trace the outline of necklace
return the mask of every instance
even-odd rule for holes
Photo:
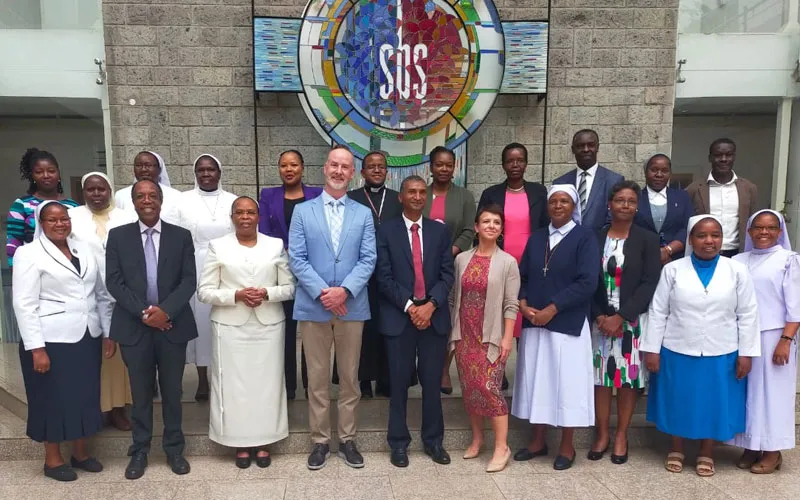
[[[381,220],[381,216],[384,205],[386,194],[386,189],[383,189],[380,206],[377,210],[372,201],[367,187],[365,186],[364,191],[365,189],[365,195],[368,202],[379,224]]]
[[[209,204],[205,201],[206,197],[201,195],[201,200],[203,200],[203,203],[208,212],[211,214],[211,220],[216,222],[216,212],[218,208],[218,200],[220,195],[218,192],[213,198],[213,210],[211,209]]]
[[[513,188],[507,185],[507,191],[514,192],[519,192],[523,191],[525,187],[524,184],[521,187],[517,188]]]
[[[552,258],[552,256],[560,245],[560,242],[553,248],[551,252],[549,235],[547,238],[545,249],[544,266],[542,269],[543,277],[546,277],[549,269],[549,264]]]

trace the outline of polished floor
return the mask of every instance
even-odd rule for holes
[[[594,463],[579,459],[570,471],[554,472],[548,459],[513,464],[503,472],[491,475],[484,472],[488,454],[476,460],[464,461],[457,456],[461,450],[452,450],[455,459],[450,466],[439,466],[421,453],[412,453],[410,468],[398,469],[388,464],[388,453],[365,453],[366,468],[358,470],[350,469],[338,458],[332,457],[324,469],[314,472],[305,469],[305,455],[274,455],[272,466],[266,469],[252,468],[240,471],[225,457],[190,457],[193,472],[185,476],[174,476],[161,459],[154,457],[144,477],[136,482],[123,479],[126,458],[104,459],[106,470],[99,474],[81,473],[77,482],[66,484],[57,483],[42,476],[40,461],[0,462],[0,498],[17,500],[51,498],[85,500],[105,498],[161,500],[248,499],[366,499],[484,500],[505,499],[567,500],[578,499],[716,500],[729,499],[796,499],[800,493],[800,453],[793,451],[785,454],[784,469],[770,476],[758,476],[735,469],[732,463],[737,451],[729,448],[722,448],[717,452],[718,472],[713,478],[699,478],[690,466],[681,474],[668,473],[662,466],[663,453],[648,449],[633,449],[629,464],[617,466],[606,460]]]

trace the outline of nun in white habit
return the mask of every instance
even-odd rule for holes
[[[783,461],[780,451],[795,448],[795,412],[797,361],[797,334],[800,323],[800,256],[792,251],[782,214],[772,210],[761,210],[752,215],[748,221],[744,252],[732,258],[746,265],[752,278],[759,310],[759,326],[762,357],[753,358],[752,368],[747,381],[747,397],[745,421],[746,429],[728,443],[746,449],[736,466],[758,474],[769,474],[780,468]]]
[[[251,448],[256,447],[255,458],[258,466],[267,467],[271,461],[266,445],[288,437],[287,399],[284,378],[285,315],[282,302],[293,299],[295,291],[295,279],[291,272],[282,240],[258,233],[259,212],[257,203],[249,197],[240,197],[234,203],[230,213],[236,232],[211,241],[199,281],[198,296],[200,301],[211,305],[212,349],[209,438],[225,446],[237,448],[236,466],[247,469],[251,462]]]
[[[233,232],[233,226],[230,215],[232,205],[237,196],[220,188],[221,170],[222,165],[218,158],[210,154],[202,154],[194,162],[195,181],[193,190],[180,193],[179,225],[189,230],[192,234],[195,251],[195,258],[197,269],[197,276],[201,276],[210,241]],[[208,400],[209,392],[207,369],[211,362],[211,325],[210,321],[211,305],[200,302],[195,294],[190,303],[194,313],[199,337],[190,341],[187,347],[186,363],[195,363],[198,373],[198,387],[195,398],[198,402]]]
[[[592,358],[592,343],[588,320],[591,299],[597,286],[600,266],[600,253],[597,247],[597,237],[590,228],[581,226],[578,193],[573,185],[553,185],[548,193],[548,213],[551,223],[533,233],[528,240],[521,262],[520,310],[524,318],[517,362],[511,414],[534,424],[533,437],[529,445],[515,453],[514,460],[521,461],[548,454],[545,438],[546,425],[562,427],[561,443],[553,466],[557,471],[571,468],[576,455],[573,443],[574,428],[591,426],[594,422],[594,384]]]
[[[136,181],[147,180],[158,183],[163,193],[163,197],[160,218],[168,223],[179,225],[179,209],[180,191],[171,188],[168,172],[163,158],[157,153],[153,151],[142,151],[134,158],[134,176]],[[114,196],[116,207],[136,215],[132,197],[132,185],[117,191]]]

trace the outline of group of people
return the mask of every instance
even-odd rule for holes
[[[598,164],[599,138],[593,130],[580,130],[572,140],[576,168],[555,180],[550,188],[524,180],[528,154],[524,145],[512,142],[501,152],[506,181],[484,190],[477,205],[469,190],[454,184],[455,153],[441,146],[430,151],[431,184],[417,175],[405,178],[399,192],[387,188],[388,162],[385,152],[369,152],[360,166],[365,185],[349,192],[356,161],[348,149],[334,146],[326,159],[322,189],[303,184],[304,157],[292,149],[278,159],[282,186],[262,190],[259,202],[221,190],[222,164],[208,153],[194,161],[195,189],[181,194],[169,187],[163,160],[155,152],[141,152],[134,161],[135,184],[116,193],[102,172],[83,177],[84,207],[64,197],[54,156],[30,149],[20,167],[30,184],[29,195],[15,202],[9,215],[8,259],[13,268],[14,307],[23,341],[19,349],[29,403],[28,436],[46,444],[45,474],[59,480],[75,480],[74,468],[97,472],[103,466],[88,454],[85,439],[101,428],[106,411],[113,425],[134,430],[126,478],[143,476],[152,437],[153,398],[160,388],[165,424],[163,446],[175,474],[189,473],[181,427],[181,392],[184,363],[196,363],[200,380],[196,400],[210,399],[210,439],[235,449],[237,467],[270,466],[269,445],[288,436],[287,400],[297,397],[297,335],[302,343],[301,379],[308,398],[312,447],[307,466],[314,471],[325,466],[331,453],[330,382],[338,383],[338,454],[351,468],[365,466],[356,444],[358,402],[377,393],[389,397],[388,445],[393,466],[409,466],[408,387],[421,384],[423,451],[439,464],[449,464],[440,394],[451,394],[450,366],[454,357],[473,438],[462,458],[478,458],[485,444],[484,419],[488,419],[495,437],[487,472],[503,471],[511,459],[522,461],[548,455],[546,427],[561,427],[561,439],[553,467],[562,471],[575,463],[574,428],[594,426],[596,438],[586,458],[600,461],[610,449],[613,464],[628,461],[627,433],[638,397],[648,388],[648,419],[673,439],[664,467],[671,472],[683,471],[685,439],[702,439],[695,472],[705,477],[714,474],[713,441],[724,441],[746,448],[737,466],[766,474],[781,467],[780,450],[793,448],[797,329],[800,325],[799,260],[791,249],[781,213],[757,209],[756,186],[734,174],[735,143],[724,138],[709,148],[710,175],[683,191],[669,187],[670,157],[656,153],[644,163],[645,189]],[[531,443],[513,454],[508,444],[509,413],[532,424]],[[506,400],[506,365],[516,341],[518,351],[511,405]],[[69,466],[59,453],[61,441],[75,441]],[[617,426],[612,440],[610,418],[613,392],[617,392]],[[123,406],[132,402],[131,421],[127,422]]]

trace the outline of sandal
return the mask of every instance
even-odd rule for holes
[[[760,461],[756,463],[751,466],[750,471],[754,474],[769,474],[773,473],[777,470],[780,470],[782,466],[782,455],[779,451],[777,459],[771,466],[766,466]]]
[[[682,473],[683,467],[685,457],[683,453],[677,452],[670,452],[667,456],[665,463],[665,467],[669,472],[676,473]]]
[[[713,458],[700,456],[696,458],[696,474],[701,477],[712,477],[715,473],[715,466]]]

